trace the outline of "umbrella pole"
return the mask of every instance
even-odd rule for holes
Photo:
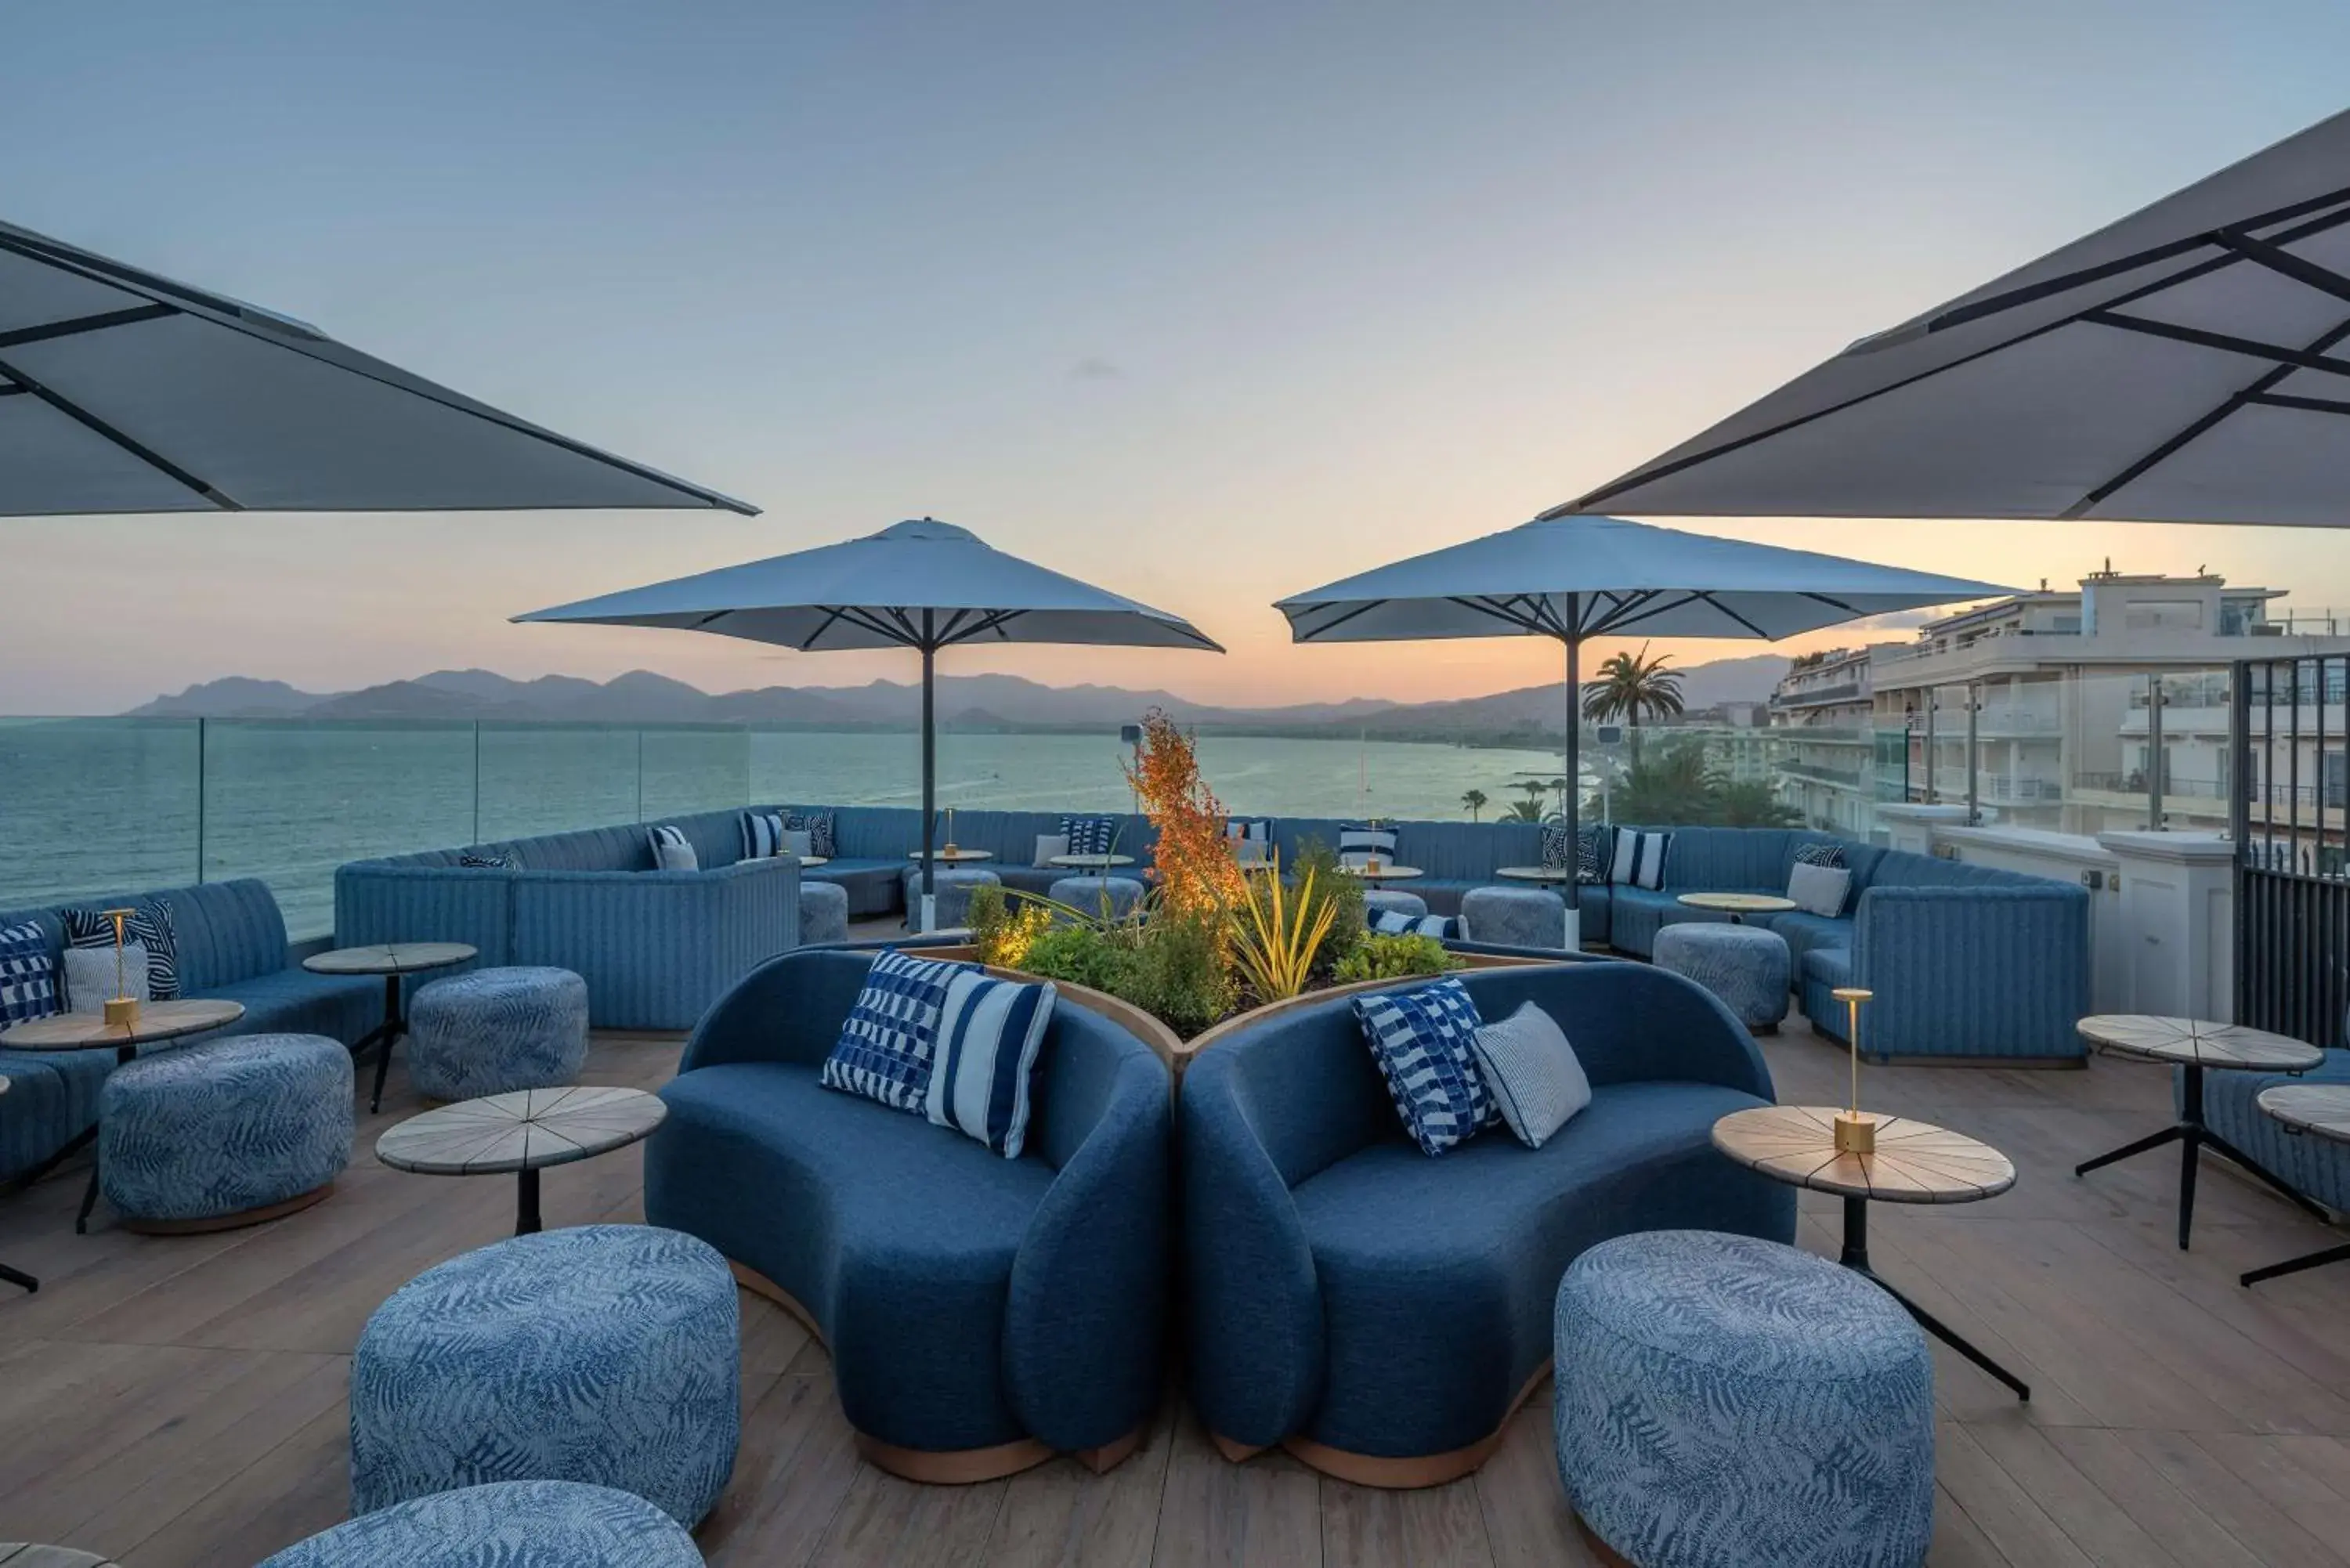
[[[1579,638],[1572,635],[1565,638],[1567,715],[1566,765],[1568,785],[1564,813],[1569,854],[1575,857],[1576,875],[1569,877],[1565,885],[1565,948],[1570,952],[1580,952],[1579,851],[1578,824],[1580,798]]]
[[[921,732],[922,800],[920,892],[918,931],[926,933],[934,929],[935,912],[933,842],[934,796],[934,730],[933,689],[935,646],[933,636],[933,611],[923,610]]]

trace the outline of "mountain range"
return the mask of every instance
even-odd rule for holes
[[[857,687],[767,687],[717,694],[642,670],[602,682],[557,674],[522,681],[479,669],[436,671],[418,678],[337,693],[307,692],[281,681],[235,676],[203,682],[135,708],[126,717],[553,722],[610,723],[738,722],[818,729],[901,729],[919,723],[920,687],[883,680]],[[1557,685],[1529,687],[1473,698],[1403,705],[1368,698],[1253,709],[1195,702],[1162,690],[1139,691],[1088,684],[1059,688],[1007,674],[939,677],[935,706],[941,726],[962,731],[1097,729],[1133,722],[1150,708],[1162,708],[1180,722],[1206,729],[1265,733],[1364,733],[1391,739],[1492,740],[1559,732],[1562,704]],[[1690,667],[1682,671],[1684,701],[1692,712],[1731,701],[1761,701],[1788,665],[1783,655],[1758,655]]]

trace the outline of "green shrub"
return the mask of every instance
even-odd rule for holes
[[[1307,920],[1318,920],[1320,907],[1329,905],[1333,910],[1327,933],[1315,964],[1315,978],[1329,978],[1367,933],[1364,888],[1360,878],[1344,872],[1335,851],[1317,838],[1308,838],[1301,844],[1298,854],[1284,869],[1287,877],[1302,886],[1307,872],[1313,871],[1313,888],[1305,911]]]
[[[1338,983],[1440,974],[1456,966],[1457,961],[1437,939],[1422,935],[1397,935],[1366,932],[1335,968],[1333,979]]]
[[[1062,924],[1047,926],[1029,942],[1023,961],[1017,966],[1022,971],[1122,995],[1135,965],[1133,947],[1095,926]]]
[[[1217,919],[1208,915],[1179,915],[1161,909],[1140,930],[1139,940],[1128,955],[1129,968],[1118,986],[1103,988],[1159,1018],[1186,1039],[1204,1030],[1233,1011],[1238,996]]]

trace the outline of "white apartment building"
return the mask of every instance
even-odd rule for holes
[[[2317,622],[2326,635],[2304,636],[2270,610],[2285,590],[2229,587],[2220,576],[2122,575],[2108,568],[2082,579],[2077,591],[2040,590],[1992,602],[1926,624],[1912,643],[1840,652],[1789,674],[1773,698],[1773,724],[1784,735],[1779,765],[1782,795],[1814,825],[1850,832],[1878,799],[1967,803],[1970,792],[1982,821],[2083,834],[2148,826],[2150,772],[2159,765],[2164,787],[2162,826],[2218,831],[2229,826],[2229,667],[2233,659],[2350,652],[2332,620]],[[2147,707],[2158,680],[2163,695],[2158,759]],[[1968,751],[1970,698],[1975,705],[1972,757]]]

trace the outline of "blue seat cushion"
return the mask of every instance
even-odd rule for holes
[[[891,858],[835,858],[826,865],[806,869],[802,873],[806,880],[829,882],[842,887],[848,896],[851,919],[888,913],[899,907],[900,875],[908,863],[904,857]]]
[[[822,1086],[813,1066],[740,1062],[691,1070],[660,1091],[670,1111],[647,1167],[646,1213],[653,1224],[684,1225],[791,1295],[818,1324],[831,1352],[843,1410],[855,1428],[888,1443],[932,1451],[991,1446],[1024,1436],[1004,1392],[1002,1345],[1014,1258],[1055,1172],[1034,1153],[1009,1161],[951,1129]]]
[[[1817,1032],[1841,1041],[1846,1039],[1846,1007],[1833,997],[1834,990],[1853,985],[1853,951],[1847,948],[1814,947],[1803,955],[1796,966],[1801,978],[1798,988],[1801,1008]]]
[[[1848,949],[1854,944],[1855,922],[1850,917],[1827,918],[1799,910],[1749,917],[1749,923],[1762,925],[1780,935],[1786,943],[1799,977],[1804,954],[1816,948]]]
[[[296,967],[208,988],[203,994],[242,1003],[247,1011],[232,1030],[241,1033],[280,1033],[323,1034],[349,1045],[382,1022],[385,988],[380,977],[317,975]]]
[[[1711,1127],[1721,1116],[1763,1103],[1736,1089],[1684,1082],[1629,1082],[1595,1088],[1592,1103],[1536,1150],[1506,1137],[1476,1138],[1432,1159],[1399,1136],[1345,1158],[1298,1184],[1293,1197],[1314,1258],[1323,1303],[1326,1358],[1324,1400],[1305,1435],[1354,1454],[1398,1457],[1440,1454],[1480,1441],[1551,1353],[1553,1296],[1565,1268],[1588,1246],[1633,1231],[1689,1226],[1791,1241],[1794,1224],[1794,1189],[1732,1166],[1711,1146]]]
[[[10,1079],[10,1089],[0,1100],[0,1179],[7,1179],[33,1168],[97,1121],[102,1086],[116,1064],[115,1052],[107,1050],[33,1053],[0,1050],[0,1075]]]

